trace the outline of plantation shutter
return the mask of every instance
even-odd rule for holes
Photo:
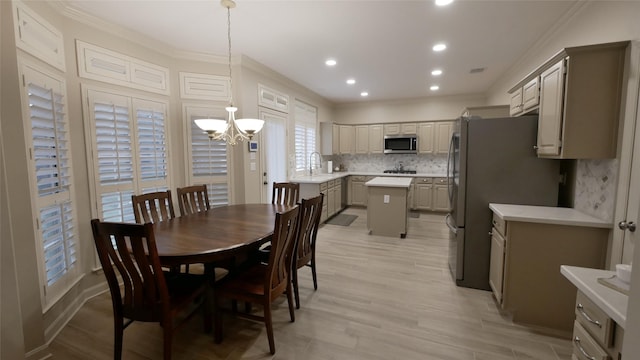
[[[316,166],[321,165],[316,163],[318,160],[314,159],[312,164],[309,163],[311,155],[316,149],[316,129],[317,117],[315,107],[310,106],[300,101],[296,101],[295,112],[295,137],[294,141],[295,155],[296,172],[303,172],[309,169],[311,165]]]
[[[193,120],[202,117],[190,114],[188,116],[189,121],[188,125],[190,136],[190,146],[189,153],[191,158],[190,163],[190,184],[206,184],[207,186],[209,199],[211,206],[229,205],[228,166],[228,150],[227,145],[224,141],[216,140],[210,140],[207,134],[197,126]],[[222,119],[225,114],[220,114]]]
[[[128,222],[135,222],[131,200],[131,196],[134,192],[134,180],[135,176],[134,167],[133,149],[129,99],[124,96],[89,90],[88,94],[91,113],[92,127],[94,131],[94,157],[95,171],[97,180],[98,208],[101,212],[100,216],[103,221]]]
[[[65,97],[66,92],[64,81],[26,64],[22,69],[28,110],[29,124],[26,134],[29,147],[32,178],[37,196],[35,200],[36,211],[37,237],[40,242],[39,253],[41,257],[41,270],[44,287],[44,300],[46,304],[59,295],[79,276],[77,252],[77,237],[76,212],[72,194],[73,190],[71,179],[72,164],[69,143],[68,120],[65,111],[66,104]]]

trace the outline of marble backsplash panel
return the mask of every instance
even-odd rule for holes
[[[615,207],[615,201],[619,164],[617,159],[603,159],[601,160],[577,160],[576,169],[574,208],[580,211],[606,221],[612,221]]]
[[[402,163],[404,170],[415,170],[419,173],[438,174],[446,175],[447,159],[447,155],[424,155],[402,154],[376,154],[362,155],[346,155],[334,156],[329,160],[333,160],[334,166],[342,164],[347,171],[377,172],[381,172],[394,169]]]

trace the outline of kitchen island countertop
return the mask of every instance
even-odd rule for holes
[[[411,185],[412,179],[405,177],[377,177],[365,183],[366,186],[391,187],[407,188]]]

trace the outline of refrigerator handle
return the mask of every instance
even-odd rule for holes
[[[457,234],[458,229],[452,226],[450,222],[451,215],[449,214],[447,214],[445,218],[445,222],[447,226],[453,234]]]
[[[455,164],[452,164],[453,161],[455,161],[453,152],[454,150],[454,141],[455,133],[453,133],[450,140],[448,152],[447,165],[447,186],[449,201],[449,205],[450,209],[453,209],[453,186],[452,181],[453,175],[451,171],[455,168]]]

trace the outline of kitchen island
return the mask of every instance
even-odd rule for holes
[[[407,232],[407,222],[409,206],[408,201],[409,188],[413,180],[409,177],[377,177],[367,182],[366,182],[368,198],[367,217],[367,226],[371,235],[396,236],[405,237]]]

